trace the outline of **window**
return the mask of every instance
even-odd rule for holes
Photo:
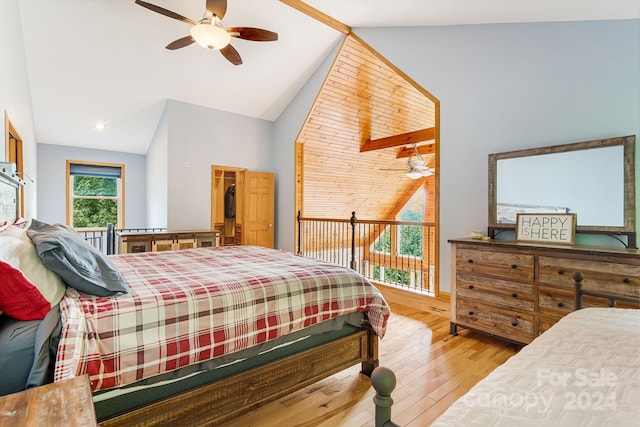
[[[422,186],[401,209],[395,217],[395,221],[389,224],[381,224],[375,240],[370,248],[372,256],[367,260],[371,269],[369,273],[371,278],[403,287],[419,290],[425,290],[425,281],[423,273],[424,265],[423,249],[425,228],[424,224],[426,200],[426,189]],[[406,224],[408,222],[419,223],[418,225]]]
[[[124,228],[124,165],[101,163],[90,163],[78,161],[67,161],[67,224],[76,229],[99,228],[105,228],[107,223],[112,223],[118,228]]]
[[[399,225],[398,238],[398,244],[399,254],[418,257],[422,257],[423,253],[423,226]],[[397,221],[405,221],[420,222],[424,221],[425,215],[425,191],[424,186],[420,188],[403,208],[397,216]]]
[[[387,225],[379,234],[371,248],[372,251],[407,256],[422,257],[423,253],[423,225],[399,225]],[[424,221],[425,215],[425,191],[424,186],[420,188],[400,211],[396,217],[396,221],[405,222],[420,222]]]

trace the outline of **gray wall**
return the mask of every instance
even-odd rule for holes
[[[0,127],[2,138],[2,147],[4,147],[5,126],[4,115],[6,114],[23,141],[24,171],[37,182],[30,182],[25,188],[25,217],[32,217],[36,211],[36,195],[38,187],[37,177],[36,142],[26,62],[19,9],[19,4],[17,0],[0,0],[0,56],[2,60],[0,67]],[[0,161],[6,161],[4,148],[0,152]]]
[[[125,227],[133,228],[146,226],[146,159],[144,155],[115,152],[111,151],[87,149],[46,144],[37,144],[39,185],[38,190],[38,212],[33,217],[48,223],[66,223],[66,160],[77,160],[124,164],[125,168]]]
[[[219,165],[246,168],[253,171],[276,172],[270,163],[273,122],[248,117],[206,108],[177,101],[169,100],[165,112],[168,122],[167,172],[168,184],[168,202],[167,225],[170,229],[209,229],[211,224],[211,165]]]
[[[487,156],[491,153],[640,133],[640,20],[559,23],[512,24],[354,30],[360,37],[441,101],[440,239],[440,289],[447,291],[450,287],[450,254],[447,239],[468,236],[471,229],[487,229]]]
[[[471,230],[487,228],[487,156],[491,153],[640,133],[640,20],[579,22],[366,29],[354,29],[356,34],[441,101],[440,240],[440,290],[450,291],[450,256],[448,239],[468,236]],[[276,147],[293,160],[293,141],[327,71],[323,65],[276,122]],[[293,168],[284,163],[278,164],[278,170],[287,174],[279,185],[278,218],[279,247],[290,249],[293,232],[287,225],[293,220]]]
[[[156,228],[162,228],[167,226],[168,198],[168,178],[167,174],[168,160],[168,130],[166,108],[164,108],[163,112],[154,136],[147,153],[147,192],[146,196],[147,206],[147,227]]]
[[[291,251],[297,250],[295,239],[296,216],[295,207],[295,141],[305,121],[313,103],[321,87],[338,51],[336,47],[323,62],[301,90],[279,117],[275,124],[272,158],[272,164],[278,172],[276,179],[276,235],[275,248]]]

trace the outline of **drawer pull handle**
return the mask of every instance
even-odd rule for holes
[[[474,312],[473,311],[469,311],[468,314],[469,316],[473,316],[474,314]]]
[[[473,263],[474,262],[471,258],[470,260],[469,258],[468,263]]]
[[[517,265],[516,264],[512,264],[511,267],[513,269],[517,268]]]
[[[514,327],[518,326],[518,322],[519,321],[515,320],[513,321],[512,321],[511,325]]]
[[[470,289],[474,289],[474,285],[469,285],[468,288]]]
[[[564,303],[562,302],[558,302],[557,305],[557,307],[561,307],[560,308],[564,307]]]
[[[563,275],[564,273],[564,271],[563,270],[559,270],[558,273],[559,275]]]
[[[517,298],[518,294],[517,296],[517,293],[512,293],[512,295],[510,295],[514,298]]]
[[[627,278],[624,278],[623,281],[623,283],[627,284],[628,283],[631,281]]]

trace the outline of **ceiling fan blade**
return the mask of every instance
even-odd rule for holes
[[[242,39],[254,41],[274,41],[278,40],[278,34],[274,32],[262,29],[249,27],[235,27],[231,28],[227,28],[227,30],[231,36]]]
[[[183,16],[164,8],[146,2],[141,0],[135,0],[135,3],[148,9],[171,18],[193,25],[197,23],[189,18]]]
[[[195,42],[194,41],[194,40],[190,35],[176,40],[172,42],[166,46],[166,49],[173,50],[181,48],[189,45]]]
[[[221,20],[226,13],[227,7],[227,0],[206,0],[206,7],[207,15],[212,14],[217,16]],[[211,16],[206,16],[209,18]]]
[[[225,58],[235,65],[240,65],[242,64],[242,60],[239,54],[235,48],[230,44],[225,47],[221,49],[220,50],[220,51]]]

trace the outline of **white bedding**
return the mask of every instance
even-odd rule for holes
[[[481,381],[457,401],[433,423],[431,427],[459,426],[640,426],[640,309],[586,308],[569,314]]]

